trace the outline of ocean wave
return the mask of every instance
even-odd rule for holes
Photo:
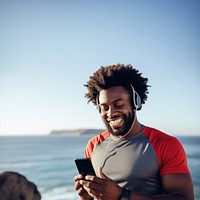
[[[62,187],[57,187],[55,188],[45,192],[43,192],[42,199],[43,200],[78,200],[80,199],[72,188]]]

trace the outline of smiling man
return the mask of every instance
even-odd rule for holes
[[[115,136],[122,137],[130,130],[133,122],[135,118],[135,114],[132,110],[131,104],[129,103],[130,101],[129,93],[121,86],[116,86],[105,90],[101,90],[99,94],[99,100],[100,104],[98,105],[101,113],[102,118],[107,128],[108,132]],[[117,112],[114,110],[118,110]]]
[[[148,91],[147,78],[142,77],[141,73],[130,65],[118,64],[99,68],[90,78],[86,85],[88,92],[86,96],[98,109],[107,130],[100,134],[90,139],[85,150],[85,157],[90,158],[96,172],[97,176],[88,175],[85,177],[78,175],[74,178],[76,191],[82,200],[98,199],[101,200],[152,200],[156,199],[163,200],[194,200],[193,184],[187,164],[186,154],[180,142],[175,138],[154,128],[144,125],[138,121],[136,112],[141,109],[147,98]]]

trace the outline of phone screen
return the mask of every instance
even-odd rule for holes
[[[75,163],[77,167],[79,173],[83,175],[83,176],[88,175],[96,175],[90,159],[88,158],[82,158],[80,159],[75,159]]]

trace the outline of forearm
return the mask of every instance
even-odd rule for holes
[[[170,194],[160,195],[153,196],[149,197],[150,196],[145,196],[132,192],[131,191],[130,200],[194,200],[194,198],[193,197],[189,198],[186,197],[177,193]]]

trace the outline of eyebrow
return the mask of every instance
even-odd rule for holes
[[[114,103],[115,103],[119,101],[123,101],[123,99],[121,98],[117,99],[113,101],[111,102]],[[103,104],[99,104],[102,105],[106,105],[106,103],[101,103]]]
[[[115,100],[111,103],[114,103],[118,101],[124,101],[122,100],[124,99],[120,98]]]

